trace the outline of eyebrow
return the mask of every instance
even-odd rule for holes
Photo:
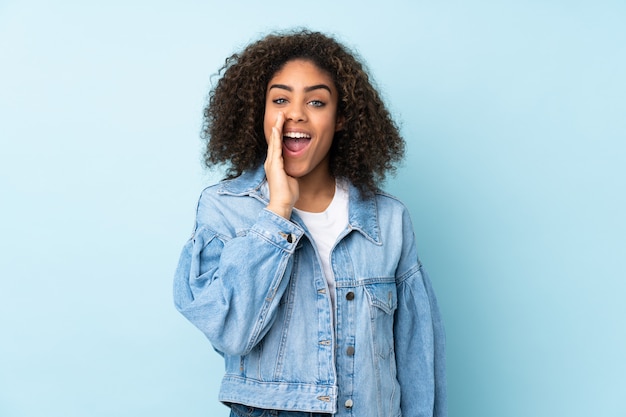
[[[328,91],[328,92],[332,94],[332,92],[329,86],[325,84],[319,84],[303,88],[305,92],[310,92],[319,89],[324,89]],[[293,88],[289,86],[282,84],[272,84],[268,89],[268,91],[274,88],[277,88],[286,90],[290,92],[293,92]]]

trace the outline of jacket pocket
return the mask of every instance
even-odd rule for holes
[[[393,351],[394,342],[393,327],[394,313],[397,307],[397,294],[395,282],[390,283],[379,283],[366,285],[365,289],[369,299],[370,307],[371,329],[374,349],[376,354],[384,358],[388,358]]]

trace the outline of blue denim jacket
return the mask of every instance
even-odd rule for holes
[[[303,223],[294,212],[291,222],[265,209],[269,199],[263,194],[264,172],[262,168],[205,189],[199,200],[194,233],[183,249],[175,276],[174,295],[176,308],[206,335],[215,349],[224,357],[226,371],[218,398],[226,404],[237,403],[265,409],[334,413],[338,416],[378,417],[443,417],[447,415],[445,377],[444,334],[436,301],[430,282],[418,259],[412,224],[405,206],[391,196],[381,193],[368,198],[362,196],[352,185],[349,190],[349,224],[332,249],[332,266],[336,281],[336,307],[334,311],[316,250]]]

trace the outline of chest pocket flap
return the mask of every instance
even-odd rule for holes
[[[382,283],[370,284],[365,286],[366,290],[369,295],[371,304],[388,314],[393,314],[397,307],[397,294],[395,282],[390,283]]]

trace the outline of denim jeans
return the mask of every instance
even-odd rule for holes
[[[247,406],[239,404],[232,404],[230,417],[329,417],[333,414],[321,413],[300,412],[294,411],[266,410]]]

